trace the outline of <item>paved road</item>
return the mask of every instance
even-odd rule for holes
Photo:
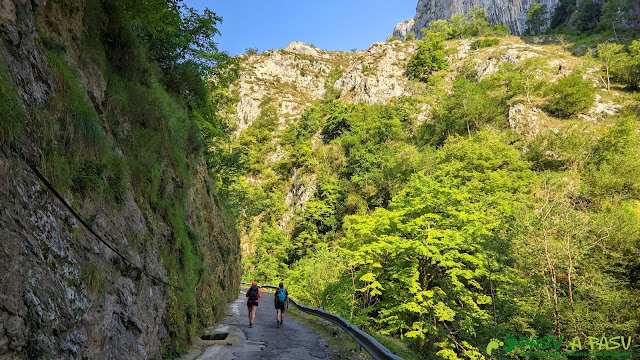
[[[245,288],[240,293],[238,299],[229,305],[225,319],[217,326],[209,329],[204,333],[218,333],[229,332],[226,340],[219,340],[197,341],[193,349],[182,360],[241,360],[270,359],[277,360],[300,359],[329,359],[327,342],[312,331],[285,314],[282,328],[276,328],[276,311],[273,305],[274,295],[263,290],[253,328],[249,328],[248,314],[246,305]]]

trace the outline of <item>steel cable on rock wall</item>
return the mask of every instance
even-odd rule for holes
[[[124,255],[114,246],[108,242],[91,227],[72,207],[60,194],[55,188],[38,169],[33,162],[28,159],[28,158],[18,151],[16,151],[27,165],[34,173],[36,176],[76,219],[92,234],[102,243],[116,254],[126,263],[138,270],[152,280],[169,287],[179,290],[184,290],[184,288],[178,285],[173,284],[149,272],[144,268],[138,265]]]

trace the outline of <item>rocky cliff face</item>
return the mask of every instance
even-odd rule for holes
[[[12,144],[0,143],[0,315],[0,359],[48,358],[53,359],[149,359],[162,357],[161,341],[171,336],[169,309],[176,291],[148,278],[137,268],[128,264],[86,230],[34,175],[24,159],[40,164],[45,155],[37,140],[45,129],[35,128],[38,119],[53,122],[59,121],[51,104],[58,91],[51,75],[51,66],[43,41],[44,33],[65,47],[64,57],[76,77],[88,104],[99,114],[103,127],[108,128],[105,112],[108,107],[105,76],[99,63],[82,51],[77,45],[86,35],[84,1],[47,2],[43,0],[1,0],[0,5],[0,69],[16,87],[20,106],[26,114],[23,137]],[[169,281],[161,253],[163,244],[168,244],[175,235],[160,211],[151,208],[128,183],[119,206],[112,204],[99,195],[68,193],[62,194],[102,237],[135,263],[158,277]],[[204,161],[198,161],[194,170],[192,183],[180,184],[168,170],[170,191],[180,188],[187,193],[184,205],[187,225],[194,229],[195,244],[206,260],[203,275],[195,289],[195,296],[216,298],[219,305],[237,290],[240,273],[237,237],[225,225]],[[116,139],[109,138],[117,155],[125,158]],[[223,307],[204,309],[208,314],[221,312]],[[125,129],[127,119],[117,120]]]
[[[169,301],[169,292],[160,285],[142,281],[142,273],[121,263],[121,259],[84,229],[33,175],[22,159],[5,149],[0,156],[0,196],[3,212],[0,218],[1,252],[3,259],[0,263],[0,359],[11,359],[49,357],[56,358],[149,358],[160,355],[159,340],[168,335],[162,321]],[[120,210],[95,205],[95,199],[82,199],[82,212],[93,219],[93,228],[119,248],[125,250],[134,263],[146,265],[149,272],[163,275],[163,267],[156,248],[149,243],[139,251],[131,251],[127,245],[135,242],[138,236],[147,236],[147,225],[142,212],[129,193],[125,206]],[[80,280],[94,270],[95,288]]]
[[[442,19],[448,20],[453,15],[457,13],[465,13],[475,6],[486,9],[491,23],[502,24],[507,25],[512,33],[518,35],[523,33],[526,29],[525,23],[526,19],[526,12],[533,0],[481,0],[477,1],[467,0],[419,0],[416,9],[416,15],[411,19],[398,24],[395,28],[392,35],[394,35],[405,38],[408,33],[415,33],[419,39],[421,36],[421,29],[428,26],[431,21]],[[547,6],[549,13],[553,13],[558,0],[542,0],[537,2]]]
[[[349,102],[383,103],[406,93],[405,88],[407,81],[405,75],[407,62],[416,47],[415,43],[389,42],[374,44],[367,50],[348,53],[342,52],[328,52],[300,42],[293,42],[281,50],[273,50],[257,55],[243,57],[243,64],[239,79],[231,88],[240,98],[231,115],[239,133],[250,126],[260,115],[262,110],[268,105],[276,108],[282,124],[293,121],[315,100],[323,99],[328,88],[339,92],[342,99]]]

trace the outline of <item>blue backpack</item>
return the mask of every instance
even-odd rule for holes
[[[279,289],[277,293],[277,298],[279,302],[285,302],[287,294],[286,290],[284,289]]]

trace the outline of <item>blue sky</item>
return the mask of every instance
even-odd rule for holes
[[[207,7],[223,18],[223,23],[218,27],[222,34],[216,38],[219,50],[228,52],[232,55],[244,54],[246,48],[257,48],[259,52],[271,49],[279,49],[296,40],[311,44],[326,50],[338,50],[365,49],[375,42],[384,41],[397,23],[413,17],[418,0],[329,0],[322,1],[294,0],[225,0],[183,0],[187,5],[201,10]]]

